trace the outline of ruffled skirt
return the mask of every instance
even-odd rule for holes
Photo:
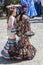
[[[4,58],[9,59],[15,59],[13,58],[20,59],[26,59],[30,60],[33,59],[36,53],[36,50],[34,46],[30,44],[28,43],[30,42],[26,42],[26,43],[22,41],[24,40],[20,40],[17,44],[15,41],[11,42],[12,41],[7,41],[6,46],[5,44],[4,48],[1,53]]]

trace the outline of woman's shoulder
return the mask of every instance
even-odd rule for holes
[[[14,19],[14,17],[12,16],[8,17],[11,19]]]
[[[13,16],[10,16],[9,19],[11,20],[15,20],[17,19]]]

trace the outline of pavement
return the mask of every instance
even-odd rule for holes
[[[35,56],[32,61],[31,59],[30,61],[28,60],[25,61],[21,60],[14,60],[16,59],[12,60],[7,60],[3,58],[2,59],[1,51],[3,48],[7,40],[7,23],[6,19],[2,19],[1,17],[0,22],[0,65],[43,65],[43,21],[41,19],[33,20],[29,21],[31,22],[31,28],[35,33],[35,34],[30,40],[31,44],[35,46],[33,47],[35,47],[37,51]]]

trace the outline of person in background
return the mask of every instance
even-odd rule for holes
[[[22,6],[18,6],[20,7],[17,7],[17,15],[20,14],[21,14],[22,8]],[[21,0],[19,0],[17,5],[21,5]]]
[[[27,15],[31,17],[33,17],[37,16],[37,12],[34,5],[34,0],[27,0],[28,2],[28,6]]]
[[[6,12],[6,16],[8,16],[9,12],[9,9],[6,7],[11,4],[11,0],[4,0],[4,1],[3,5],[4,3],[3,11]]]
[[[26,15],[31,18],[35,17],[36,15],[37,17],[37,13],[34,5],[34,0],[21,0],[22,7],[25,3],[26,7],[25,5],[26,9]]]
[[[37,16],[40,16],[41,14],[41,1],[39,0],[35,0],[35,7],[37,12]]]
[[[1,3],[3,1],[1,0],[0,0]]]
[[[41,1],[42,11],[42,21],[43,19],[43,0],[39,0]]]
[[[4,4],[4,0],[2,0],[3,5]]]
[[[22,7],[22,11],[23,10],[27,11],[28,6],[27,8],[28,4],[26,0],[21,0],[21,3],[20,3]]]

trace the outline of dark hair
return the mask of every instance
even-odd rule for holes
[[[20,14],[20,21],[22,21],[22,16],[26,14],[26,11],[23,10]]]

